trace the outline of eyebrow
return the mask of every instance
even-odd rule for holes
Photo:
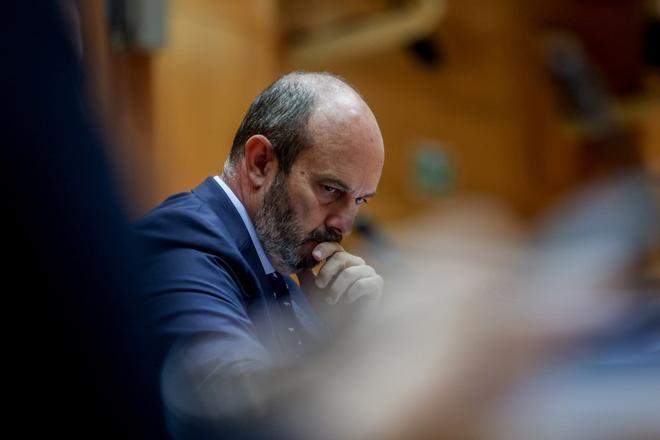
[[[320,175],[318,178],[319,180],[331,183],[338,187],[343,191],[347,193],[351,193],[352,191],[349,186],[339,179],[333,176],[327,175]],[[374,197],[376,194],[376,192],[371,192],[355,198],[357,199],[365,199]]]

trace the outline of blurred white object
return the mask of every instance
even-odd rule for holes
[[[545,439],[660,438],[659,389],[660,358],[651,357],[644,374],[632,374],[632,370],[607,377],[575,369],[585,363],[585,354],[598,348],[597,341],[629,319],[635,297],[627,282],[638,259],[656,237],[656,203],[644,177],[632,176],[595,186],[575,196],[556,209],[536,231],[528,233],[514,223],[506,210],[489,203],[460,204],[427,222],[419,221],[395,238],[397,261],[388,260],[376,268],[386,281],[381,314],[351,329],[347,338],[300,366],[251,384],[250,393],[277,415],[274,419],[260,419],[285,437],[322,439],[443,438]],[[243,413],[242,388],[201,386],[196,387],[203,404],[178,405],[180,411],[198,411],[191,416],[211,418]],[[184,380],[184,387],[171,387],[168,403],[175,405],[183,399],[176,391],[190,387]],[[171,384],[177,384],[185,361],[173,363]]]
[[[404,244],[399,247],[399,265],[390,264],[391,271],[379,269],[386,280],[385,302],[380,322],[374,324],[339,357],[323,360],[318,367],[325,381],[315,384],[316,407],[311,408],[305,433],[310,435],[322,425],[330,438],[460,438],[464,436],[508,438],[588,439],[595,438],[647,438],[648,433],[660,437],[660,418],[648,417],[660,406],[658,369],[631,382],[626,389],[626,378],[602,388],[585,380],[582,390],[571,394],[566,385],[554,394],[534,393],[517,408],[523,411],[497,413],[501,398],[516,390],[519,384],[562,362],[573,362],[575,354],[590,348],[589,339],[616,326],[625,315],[633,298],[621,288],[640,254],[652,243],[656,221],[655,204],[644,177],[634,176],[587,189],[557,208],[529,240],[507,218],[506,212],[488,204],[472,204],[445,211],[444,216],[426,224],[418,221],[405,233]],[[579,425],[580,413],[609,415],[611,423]],[[619,429],[610,431],[611,437],[600,436],[607,427],[620,422]],[[555,407],[575,395],[575,404]],[[554,421],[555,430],[543,430]],[[613,402],[601,398],[611,394]]]

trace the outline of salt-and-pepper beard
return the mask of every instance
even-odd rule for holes
[[[264,249],[274,267],[280,272],[285,274],[296,273],[306,269],[310,269],[319,263],[311,254],[303,255],[302,245],[312,242],[341,242],[343,236],[335,230],[327,230],[317,229],[308,234],[303,228],[296,214],[288,192],[284,172],[279,172],[270,188],[264,197],[263,203],[255,217],[255,228]]]

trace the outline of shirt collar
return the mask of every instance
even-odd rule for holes
[[[217,174],[214,179],[226,194],[238,212],[249,234],[258,255],[264,271],[266,275],[272,274],[276,271],[268,259],[257,235],[257,233],[251,220],[244,206],[231,189]]]

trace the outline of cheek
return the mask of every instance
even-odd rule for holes
[[[293,207],[298,223],[305,231],[310,232],[315,230],[324,228],[325,220],[328,215],[329,207],[322,204],[313,188],[313,183],[309,182],[304,173],[298,173],[295,178],[289,182],[288,190],[290,201]]]
[[[316,196],[312,191],[309,191],[299,195],[297,199],[292,199],[292,203],[297,216],[298,221],[305,230],[309,232],[318,229],[323,228],[327,214],[328,207],[321,204]]]
[[[316,197],[313,197],[300,204],[298,217],[301,223],[306,226],[304,228],[310,231],[321,228],[323,227],[325,220],[327,207],[321,205]]]

